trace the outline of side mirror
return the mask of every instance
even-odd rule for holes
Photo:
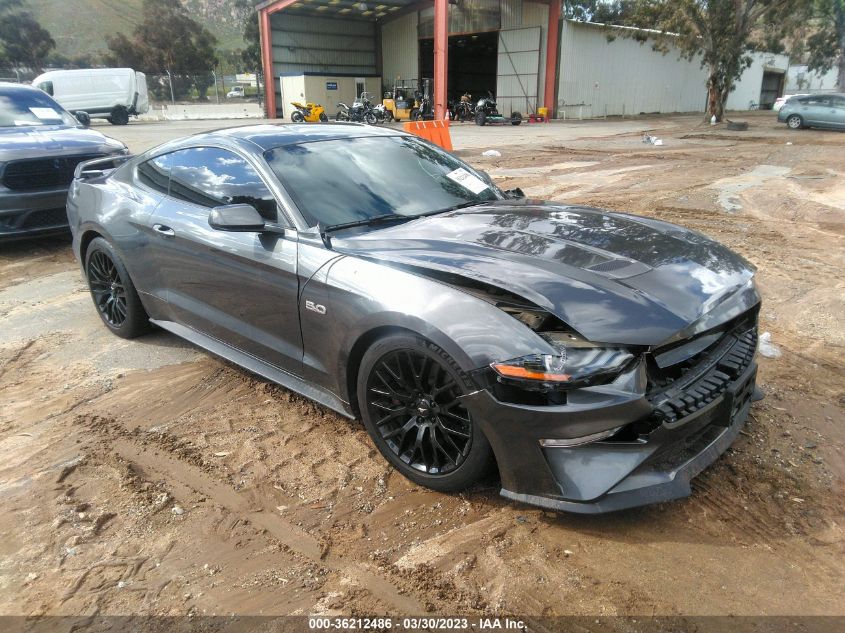
[[[77,120],[82,126],[86,128],[90,126],[90,121],[91,121],[90,117],[88,113],[84,111],[77,111],[73,114]]]
[[[213,208],[210,212],[208,222],[213,229],[232,232],[261,232],[265,230],[265,221],[253,206],[246,204],[233,204]]]
[[[507,199],[521,199],[525,198],[525,194],[520,187],[515,189],[507,190],[503,192]]]

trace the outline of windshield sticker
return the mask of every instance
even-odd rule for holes
[[[479,194],[488,188],[488,185],[478,178],[463,168],[459,168],[447,174],[447,177],[475,194]]]
[[[61,114],[52,108],[46,107],[29,107],[29,111],[39,119],[44,120],[61,120],[62,118]]]

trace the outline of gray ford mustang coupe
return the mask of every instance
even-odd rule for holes
[[[360,417],[382,455],[408,479],[442,492],[464,489],[496,467],[505,497],[551,509],[596,514],[690,495],[690,480],[728,448],[741,429],[755,395],[757,320],[760,302],[750,263],[699,233],[648,218],[526,199],[518,191],[502,192],[487,176],[431,144],[398,131],[346,124],[241,127],[176,140],[134,157],[90,161],[79,166],[67,200],[74,247],[102,322],[115,334],[128,338],[142,334],[152,323],[351,418]]]

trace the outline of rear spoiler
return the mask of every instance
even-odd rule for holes
[[[86,180],[103,176],[107,174],[134,156],[127,154],[122,154],[93,159],[81,162],[75,167],[74,176],[74,180]]]

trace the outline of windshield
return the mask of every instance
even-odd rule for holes
[[[56,125],[78,126],[78,121],[45,93],[37,90],[21,89],[2,89],[0,93],[0,127]]]
[[[500,191],[483,180],[468,166],[439,148],[410,136],[386,136],[329,140],[279,147],[265,153],[266,160],[292,197],[311,227],[320,222],[326,227],[393,214],[412,217],[448,209],[460,205],[496,200],[503,197]]]

